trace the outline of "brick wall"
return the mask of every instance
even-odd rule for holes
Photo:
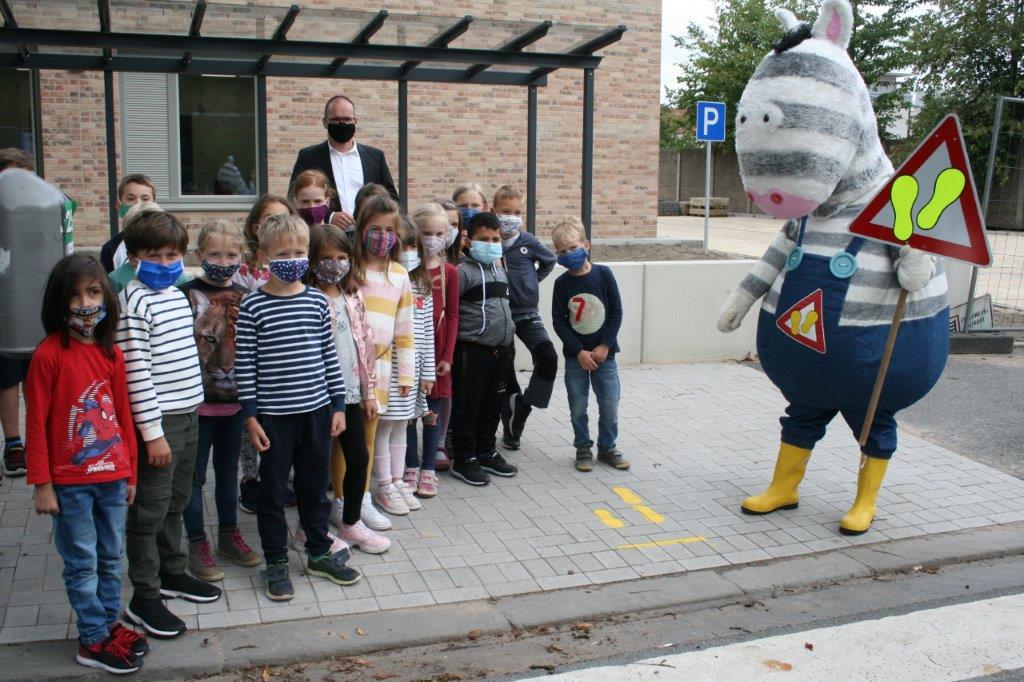
[[[610,27],[624,23],[629,29],[620,42],[600,52],[605,57],[596,73],[593,228],[597,236],[655,236],[658,189],[658,121],[661,0],[645,0],[624,4],[608,0],[569,4],[548,0],[527,0],[515,4],[463,0],[444,4],[444,15],[536,22],[543,20]],[[479,181],[489,192],[506,181],[526,186],[526,88],[413,83],[409,87],[410,206],[437,196],[447,196],[462,181]],[[106,158],[102,74],[97,72],[51,72],[42,73],[41,99],[46,177],[81,203],[76,218],[76,243],[85,246],[97,246],[108,236]],[[384,149],[397,185],[397,84],[392,82],[270,78],[267,82],[269,187],[272,192],[284,194],[297,149],[324,140],[320,119],[325,99],[342,92],[355,100],[360,121],[357,141]],[[538,95],[538,229],[544,234],[550,221],[566,212],[579,214],[582,111],[582,72],[564,71],[553,74]],[[191,228],[218,217],[241,221],[246,212],[179,212]],[[386,4],[392,14],[439,12],[433,3],[397,0]],[[357,7],[353,2],[303,1],[305,7]],[[471,28],[452,45],[481,47]],[[375,40],[386,42],[387,29]]]

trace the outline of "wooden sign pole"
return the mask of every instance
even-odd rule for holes
[[[899,329],[905,311],[908,294],[907,290],[901,288],[878,372],[866,413],[859,440],[860,447],[864,447],[867,442],[884,383]]]

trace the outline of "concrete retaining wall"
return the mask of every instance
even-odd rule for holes
[[[615,275],[623,302],[624,316],[619,338],[621,352],[617,361],[624,366],[629,365],[742,359],[755,351],[756,305],[738,330],[730,334],[721,334],[716,327],[718,313],[726,297],[754,264],[754,260],[608,263]],[[541,315],[557,349],[561,352],[561,344],[551,327],[551,302],[554,279],[565,270],[556,266],[556,271],[541,284]],[[530,355],[517,339],[516,369],[530,369]]]

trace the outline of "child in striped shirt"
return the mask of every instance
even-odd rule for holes
[[[350,555],[348,546],[340,540],[332,544],[328,531],[331,505],[326,496],[332,438],[345,430],[345,387],[335,346],[328,298],[300,281],[308,268],[309,229],[301,218],[281,215],[268,218],[259,230],[260,255],[267,261],[271,276],[267,283],[244,298],[240,306],[236,334],[236,372],[239,400],[254,447],[262,454],[259,468],[260,480],[257,515],[258,528],[267,567],[264,573],[267,598],[278,601],[290,600],[295,595],[288,573],[287,539],[288,533],[284,511],[288,487],[288,474],[294,465],[294,481],[300,524],[306,536],[307,571],[344,586],[356,582],[361,574],[345,565]]]
[[[188,249],[188,231],[174,215],[160,211],[143,211],[125,228],[124,239],[129,258],[138,263],[135,278],[128,282],[118,297],[121,314],[116,337],[125,359],[129,398],[140,445],[136,503],[129,508],[126,526],[126,549],[134,594],[126,610],[127,618],[157,637],[173,638],[185,631],[185,623],[166,608],[161,597],[178,597],[201,603],[216,601],[221,595],[221,589],[186,574],[186,553],[181,549],[182,515],[191,497],[198,432],[197,408],[203,401],[204,393],[193,329],[192,311],[184,294],[173,285],[183,271],[181,259]]]

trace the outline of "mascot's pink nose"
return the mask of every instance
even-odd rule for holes
[[[763,194],[747,190],[747,194],[755,204],[759,206],[764,212],[774,217],[784,219],[792,219],[801,217],[809,214],[818,206],[819,202],[788,193],[778,189],[770,189]]]

